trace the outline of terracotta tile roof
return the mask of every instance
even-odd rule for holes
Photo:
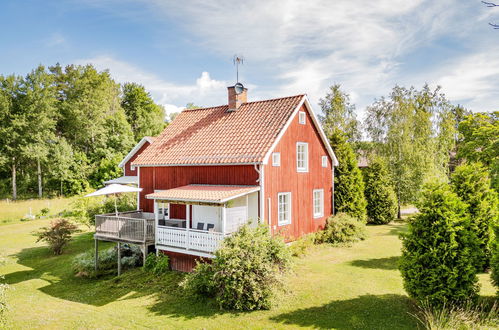
[[[259,190],[259,186],[248,186],[226,185],[195,185],[193,184],[153,193],[146,195],[146,198],[151,199],[161,199],[173,201],[194,201],[216,203],[222,203],[227,201]]]
[[[261,162],[291,115],[303,99],[305,95],[296,95],[291,97],[244,103],[237,111],[227,113],[228,105],[209,108],[183,110],[174,120],[160,135],[156,137],[153,143],[133,161],[132,165],[165,165],[254,163]]]

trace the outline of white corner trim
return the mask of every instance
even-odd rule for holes
[[[125,164],[135,155],[146,142],[152,143],[150,137],[143,137],[135,146],[125,157],[119,164],[118,166],[121,168],[124,168]]]

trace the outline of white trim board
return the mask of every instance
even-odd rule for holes
[[[119,164],[118,166],[121,168],[124,168],[125,164],[135,155],[146,142],[152,143],[152,139],[149,137],[143,137],[135,146],[125,157]],[[134,168],[132,167],[131,167],[132,169]]]

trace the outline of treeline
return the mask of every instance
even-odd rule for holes
[[[61,66],[57,64],[50,67],[39,66],[25,76],[9,75],[0,77],[0,193],[1,197],[12,196],[13,200],[20,196],[72,195],[80,193],[91,187],[97,188],[104,181],[122,175],[117,165],[139,139],[145,136],[158,134],[165,126],[165,113],[162,107],[154,103],[149,93],[140,85],[133,83],[118,84],[111,77],[108,71],[98,71],[91,65],[82,66],[76,65]]]
[[[499,112],[483,113],[474,113],[460,106],[452,105],[439,88],[431,89],[427,84],[419,90],[415,88],[395,87],[388,96],[382,97],[367,107],[364,122],[359,121],[355,115],[355,106],[350,103],[349,95],[341,91],[340,85],[333,85],[326,96],[320,102],[322,113],[321,120],[325,131],[339,159],[340,165],[336,168],[335,193],[335,212],[346,212],[360,219],[366,219],[376,224],[394,208],[389,205],[382,206],[388,200],[396,200],[399,218],[401,205],[411,204],[415,203],[425,184],[429,182],[448,182],[450,175],[459,163],[479,163],[486,168],[491,179],[491,187],[499,191]],[[365,157],[372,166],[362,174],[358,167],[354,151],[360,157]],[[369,214],[378,214],[377,219],[370,219]],[[379,216],[381,206],[387,211]],[[369,200],[372,196],[378,196],[377,200]],[[368,142],[362,140],[363,132]],[[365,180],[370,186],[364,188]]]

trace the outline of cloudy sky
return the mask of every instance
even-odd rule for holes
[[[108,69],[118,82],[134,81],[143,84],[157,101],[172,112],[190,102],[204,106],[226,104],[226,86],[233,84],[236,78],[232,58],[234,54],[242,54],[246,60],[240,70],[240,79],[249,89],[249,100],[255,100],[307,93],[315,105],[331,84],[338,83],[350,94],[361,118],[366,106],[372,103],[374,99],[387,94],[395,84],[420,87],[426,82],[433,86],[440,85],[450,100],[476,111],[497,111],[499,103],[499,30],[494,30],[488,22],[499,22],[499,7],[488,8],[478,0],[334,0],[197,1],[139,0],[35,0],[29,1],[1,0],[0,8],[0,74],[24,74],[39,64],[93,63],[100,70]]]

